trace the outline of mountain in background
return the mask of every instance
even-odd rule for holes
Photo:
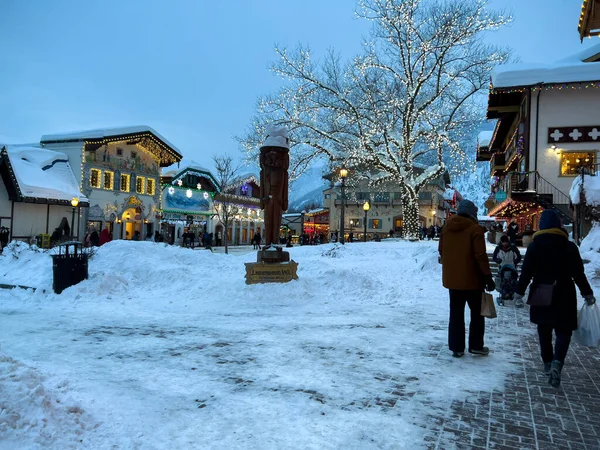
[[[300,212],[309,209],[322,208],[324,198],[323,191],[329,186],[329,182],[322,177],[325,169],[322,165],[311,167],[311,168],[296,180],[290,184],[289,193],[289,203],[288,212]]]
[[[490,171],[489,162],[478,162],[472,171],[464,175],[455,178],[452,182],[453,187],[458,190],[464,199],[470,200],[478,206],[480,215],[485,215],[487,211],[484,205],[491,193],[490,186],[491,188]]]

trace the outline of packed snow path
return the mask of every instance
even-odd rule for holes
[[[38,291],[0,291],[0,448],[425,448],[455,442],[443,429],[444,418],[451,417],[452,407],[503,391],[505,380],[522,369],[520,336],[532,337],[531,330],[520,326],[515,313],[487,323],[486,344],[493,348],[491,356],[452,359],[446,345],[448,294],[441,286],[436,242],[407,243],[402,241],[291,248],[292,258],[299,262],[299,280],[287,284],[245,285],[243,263],[255,260],[254,254],[226,255],[143,242],[115,242],[102,246],[90,262],[90,279],[57,295],[52,293],[50,256],[18,248],[0,258],[1,282],[37,286]]]

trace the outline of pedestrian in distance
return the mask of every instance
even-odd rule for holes
[[[107,225],[102,231],[100,234],[99,243],[100,246],[106,244],[106,243],[111,241],[112,239],[111,233]]]
[[[518,276],[517,267],[522,258],[519,250],[514,244],[510,244],[509,239],[506,235],[502,235],[500,239],[500,243],[496,248],[492,256],[492,260],[497,263],[499,268],[500,292],[501,295],[497,301],[500,306],[504,306],[504,300],[513,298]],[[521,298],[515,301],[515,307],[524,307],[523,302]]]
[[[518,225],[513,219],[509,225],[508,224],[507,230],[507,234],[511,244],[516,245],[517,236],[519,229]]]
[[[491,272],[487,255],[484,235],[485,229],[477,223],[477,215],[478,209],[474,203],[468,200],[462,200],[458,207],[457,214],[449,218],[442,230],[438,246],[439,253],[442,266],[442,276],[443,286],[449,290],[450,304],[450,311],[448,335],[448,344],[453,357],[463,357],[465,349],[465,303],[469,306],[471,316],[468,341],[468,351],[473,354],[480,355],[489,355],[489,348],[484,345],[485,319],[481,314],[481,304],[484,288],[491,292],[496,288]]]
[[[568,234],[561,226],[560,218],[554,210],[543,210],[539,223],[539,231],[533,235],[533,241],[527,248],[515,294],[515,300],[522,299],[527,287],[531,283],[528,303],[531,302],[532,293],[540,285],[553,285],[552,292],[549,296],[550,304],[546,306],[530,304],[530,321],[537,326],[541,357],[544,364],[544,371],[548,376],[548,382],[554,387],[559,387],[561,382],[561,374],[570,344],[572,333],[578,326],[576,284],[588,305],[593,305],[596,301],[591,287],[585,275],[583,263],[577,245],[568,240]],[[553,332],[555,336],[554,348],[552,342]]]

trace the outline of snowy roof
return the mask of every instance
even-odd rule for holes
[[[489,146],[491,139],[493,135],[493,131],[483,131],[478,134],[477,141],[479,149],[480,148]]]
[[[456,191],[454,188],[447,188],[444,193],[443,195],[443,199],[446,200],[454,200],[455,195]]]
[[[188,159],[182,159],[179,163],[175,163],[162,169],[162,176],[174,176],[186,170],[195,170],[201,172],[206,172],[212,176],[212,172],[195,161]]]
[[[121,127],[103,128],[99,129],[85,130],[62,133],[42,135],[40,142],[59,141],[75,141],[89,139],[100,139],[104,138],[131,134],[146,133],[151,133],[161,140],[172,149],[177,150],[177,148],[161,135],[152,128],[145,125],[139,125],[137,126]]]
[[[560,60],[553,64],[536,64],[526,63],[499,65],[492,72],[492,85],[494,89],[501,88],[533,85],[541,83],[547,84],[576,82],[595,81],[600,80],[600,62],[584,62],[587,60],[600,54],[600,43],[567,58]]]
[[[70,202],[73,197],[77,197],[82,204],[89,201],[85,195],[80,192],[78,183],[69,162],[66,154],[38,147],[13,145],[14,146],[6,146],[7,155],[21,195],[26,198],[44,199]]]

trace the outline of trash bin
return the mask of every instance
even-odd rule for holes
[[[88,254],[83,252],[84,247],[81,242],[73,241],[69,241],[58,246],[58,254],[52,255],[53,263],[53,289],[55,293],[60,294],[63,290],[88,278]]]

